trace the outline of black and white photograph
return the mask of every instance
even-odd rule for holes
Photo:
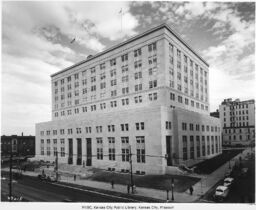
[[[38,209],[53,208],[53,204],[58,203],[60,209],[74,204],[74,209],[95,210],[169,210],[181,207],[176,204],[190,204],[207,207],[229,206],[235,209],[253,208],[255,202],[255,2],[186,1],[1,1],[2,30],[1,53],[1,210],[20,205],[32,205]]]

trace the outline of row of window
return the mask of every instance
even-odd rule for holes
[[[70,109],[71,110],[56,112],[54,112],[54,117],[59,117],[59,112],[60,114],[60,116],[65,116],[66,114],[68,115],[72,115],[72,110]],[[158,94],[156,93],[152,93],[148,94],[148,100],[150,101],[154,101],[158,99]],[[77,108],[74,109],[74,114],[79,114],[80,110],[83,112],[85,112],[89,111],[86,105],[85,107]],[[123,98],[125,99],[121,99],[121,104],[119,105],[125,106],[129,105],[130,101],[129,98]],[[143,101],[141,94],[140,96],[135,96],[134,98],[134,102],[135,104],[144,102]],[[116,108],[118,105],[118,101],[114,100],[109,102],[110,106],[110,108]],[[100,110],[102,110],[106,109],[106,102],[98,104],[100,105]],[[97,105],[91,105],[91,111],[96,111],[97,109]],[[77,101],[76,101],[75,105],[77,105],[79,104],[79,100]]]
[[[96,156],[98,160],[102,160],[105,159],[102,157],[107,156],[110,161],[115,161],[117,156],[116,151],[117,149],[115,143],[115,137],[108,137],[108,154],[105,155],[103,152],[103,138],[101,137],[97,137],[99,138],[96,138],[97,143],[96,148]],[[143,136],[136,136],[136,155],[137,163],[144,163],[146,162],[145,153],[145,137]],[[130,152],[129,137],[121,137],[121,146],[118,150],[121,151],[122,162],[129,162],[130,160]],[[43,147],[44,139],[41,139],[41,155],[45,155],[45,147],[46,149],[46,155],[49,156],[51,155],[51,146]],[[61,157],[65,157],[65,147],[61,145]],[[57,156],[58,151],[57,150],[57,146],[53,146],[54,156]],[[69,151],[68,157],[73,156],[73,151]],[[82,155],[81,147],[79,153],[80,154],[81,154],[79,157],[80,159]],[[50,139],[47,139],[47,143],[50,142]],[[57,141],[55,138],[54,141],[56,140],[57,143]],[[81,139],[78,140],[81,141]],[[63,140],[62,138],[61,141]]]
[[[145,125],[144,122],[139,122],[135,123],[135,129],[138,130],[143,130],[145,129]],[[127,123],[123,124],[120,124],[120,130],[123,131],[129,131],[129,124]],[[108,125],[107,128],[108,132],[115,132],[116,125]],[[96,126],[95,129],[96,133],[102,133],[103,131],[103,126]],[[49,130],[45,131],[40,131],[40,135],[43,136],[46,132],[46,135],[51,135],[51,131]],[[92,127],[90,126],[86,127],[85,128],[85,133],[92,133]],[[73,134],[73,130],[74,129],[71,128],[67,129],[67,134]],[[78,134],[82,133],[82,128],[76,128],[76,133]],[[60,129],[60,135],[64,135],[65,133],[65,129]],[[58,130],[52,130],[52,134],[55,135],[59,134],[58,133]]]
[[[230,114],[231,116],[236,114],[237,116],[238,114],[241,115],[248,114],[248,110],[241,110],[243,111],[239,111],[233,112],[235,111],[230,112]],[[224,116],[226,116],[226,112],[224,112]]]
[[[191,67],[193,70],[195,65],[195,69],[198,73],[199,68],[200,68],[200,74],[205,76],[206,78],[207,76],[207,71],[204,71],[202,67],[200,67],[198,67],[200,66],[193,61],[193,60],[188,58],[188,56],[183,53],[183,63],[185,68],[186,66],[185,70],[186,69],[188,65],[188,60],[189,62],[190,69]],[[170,63],[173,64],[174,47],[173,43],[169,43],[169,51]],[[180,50],[175,46],[177,48],[176,53],[177,51],[177,64],[178,70],[181,66],[181,50]]]
[[[189,130],[192,131],[200,131],[200,126],[199,124],[195,124],[195,127],[193,123],[188,123],[182,122],[181,127],[182,125],[182,130],[185,131]],[[220,127],[214,126],[205,125],[201,125],[201,131],[205,132],[204,131],[210,132],[208,131],[215,132],[220,132]]]
[[[225,134],[230,133],[228,134],[235,133],[240,133],[245,132],[243,133],[247,132],[250,133],[250,132],[254,133],[255,131],[253,127],[253,129],[247,128],[243,129],[239,128],[240,129],[224,129],[224,133],[227,133]]]
[[[197,109],[202,108],[200,109],[208,111],[208,106],[207,106],[203,104],[202,103],[200,108],[200,103],[198,102],[195,103],[194,100],[191,100],[190,103],[191,106],[194,107],[199,108]],[[175,101],[176,99],[176,94],[171,92],[170,95],[170,100]],[[183,103],[183,97],[179,95],[177,96],[177,100],[179,103]],[[189,105],[189,99],[184,97],[184,103],[185,105]]]
[[[247,105],[249,104],[242,104],[238,105],[233,105],[229,106],[230,108],[230,110],[238,109],[242,109],[250,107]],[[224,112],[226,109],[225,105],[223,108]]]
[[[202,136],[200,142],[200,136],[196,136],[196,138],[193,137],[195,136],[189,136],[189,142],[190,144],[188,148],[188,136],[182,136],[182,144],[183,150],[182,148],[183,154],[183,160],[188,160],[188,153],[190,153],[190,159],[200,158],[202,155],[202,157],[208,155],[215,154],[221,152],[220,136]],[[196,155],[195,153],[196,151]]]
[[[155,52],[157,50],[157,46],[156,42],[155,42],[148,45],[148,52]],[[134,51],[134,57],[140,57],[142,55],[141,50],[142,49],[137,49],[135,50]],[[128,53],[121,55],[121,61],[123,62],[127,62],[128,60]],[[109,61],[110,65],[110,67],[116,66],[116,58],[114,58]],[[106,63],[104,62],[100,64],[99,63],[100,70],[104,70],[106,67]],[[90,70],[91,74],[95,74],[96,72],[96,67],[91,67]],[[79,73],[75,73],[74,75],[74,79],[77,80],[79,79]],[[66,79],[67,79],[67,82],[71,82],[72,78],[72,76],[68,76]],[[62,79],[60,81],[61,86],[62,85],[65,83],[65,79]],[[82,76],[85,76],[87,71],[86,70],[82,72]],[[59,86],[58,85],[58,81],[55,81],[54,84],[55,87]],[[149,64],[151,64],[152,60],[153,59],[149,59]],[[156,62],[155,60],[154,62]]]
[[[157,80],[151,80],[153,81],[149,81],[149,89],[156,88],[157,86]],[[143,90],[142,89],[142,83],[138,84],[137,83],[134,87],[135,92]],[[88,89],[89,88],[83,88],[81,91],[81,93],[83,96],[87,94],[89,92]],[[122,94],[126,94],[129,93],[129,87],[124,87],[126,88],[122,88]],[[101,90],[106,88],[106,83],[104,82],[105,83],[100,83],[100,88]],[[95,92],[96,90],[96,85],[94,85],[89,89],[91,92]],[[116,96],[117,94],[117,90],[113,90],[111,91],[111,96]],[[116,80],[111,80],[111,86],[115,86],[116,84]],[[79,96],[79,90],[75,90],[74,92],[74,96]],[[72,98],[72,92],[68,92],[67,94],[67,98]],[[63,100],[65,99],[65,95],[64,93],[60,95],[60,99]],[[59,100],[59,97],[57,96],[54,97],[55,102]],[[112,94],[114,92],[116,93]],[[139,71],[138,73],[140,73]]]
[[[232,122],[231,124],[230,122],[230,127],[239,127],[244,126],[242,127],[246,126],[249,126],[249,122]],[[223,128],[229,127],[225,122],[223,126],[225,127]]]

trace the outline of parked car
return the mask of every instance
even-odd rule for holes
[[[41,181],[48,179],[47,178],[45,174],[39,174],[38,177]]]
[[[224,179],[224,184],[223,185],[229,188],[233,185],[234,179],[235,178],[228,177]]]
[[[56,176],[52,175],[48,175],[50,176],[47,176],[47,181],[52,182],[56,182],[57,180],[56,181]]]
[[[229,193],[229,188],[225,186],[218,186],[215,191],[214,196],[215,200],[220,201],[222,201],[227,198],[227,197]]]

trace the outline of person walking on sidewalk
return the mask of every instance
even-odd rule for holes
[[[193,190],[194,190],[192,186],[189,188],[189,189],[191,196],[193,194]]]
[[[74,176],[74,181],[76,181],[76,173]]]
[[[114,189],[114,181],[112,179],[111,182],[112,189]]]
[[[130,185],[128,183],[127,188],[127,193],[130,194]]]

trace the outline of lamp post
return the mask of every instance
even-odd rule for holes
[[[169,202],[169,190],[165,191],[167,192],[167,202]]]
[[[174,191],[173,193],[174,187],[174,178],[172,178],[171,188],[172,192],[172,201],[174,201]]]
[[[132,156],[131,149],[131,145],[129,145],[129,151],[130,161],[129,159],[130,165],[130,181],[131,185],[132,193],[134,193],[134,184],[133,179],[132,164]]]

